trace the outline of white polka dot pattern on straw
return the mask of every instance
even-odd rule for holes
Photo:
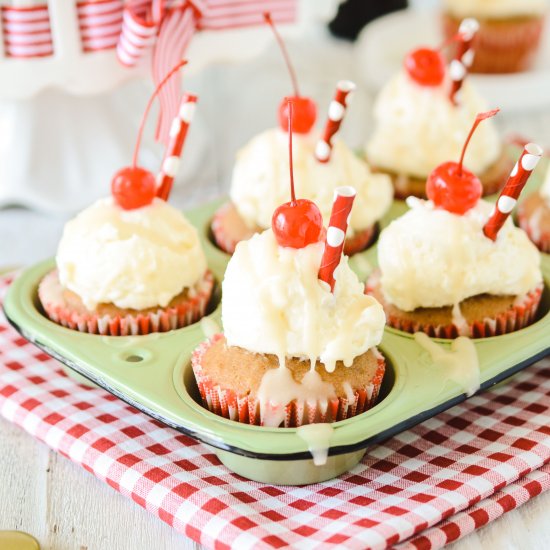
[[[330,285],[332,291],[334,291],[334,272],[340,261],[344,245],[346,233],[353,203],[355,198],[356,192],[354,188],[350,186],[342,186],[335,189],[335,196],[325,242],[325,248],[319,271],[319,279]]]
[[[156,178],[158,186],[157,193],[157,197],[167,200],[179,168],[181,155],[189,127],[195,112],[197,97],[194,95],[184,94],[181,101],[178,114],[170,126],[170,141],[162,164],[162,168]]]
[[[315,149],[315,156],[319,162],[324,163],[330,160],[332,149],[332,138],[338,131],[346,113],[346,109],[352,96],[352,93],[355,88],[355,84],[350,81],[344,80],[338,82],[334,98],[329,105],[327,121],[321,138],[318,142]]]
[[[530,143],[525,146],[520,158],[514,167],[497,201],[496,206],[483,228],[484,235],[494,241],[497,237],[498,233],[515,206],[518,198],[532,172],[538,164],[543,152],[541,147],[534,143]]]
[[[469,18],[463,20],[459,28],[459,41],[454,59],[450,62],[449,73],[451,80],[450,98],[453,104],[457,104],[457,95],[460,90],[471,66],[474,58],[474,51],[472,45],[473,40],[479,28],[479,24],[476,19]]]

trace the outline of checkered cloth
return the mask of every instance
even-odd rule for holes
[[[59,364],[22,338],[0,317],[0,414],[75,462],[182,533],[209,548],[280,548],[288,546],[300,549],[337,547],[382,549],[394,545],[403,549],[435,549],[454,541],[520,505],[550,487],[550,361],[544,360],[520,373],[510,383],[473,398],[372,449],[358,466],[338,479],[303,487],[269,486],[244,479],[228,471],[208,448],[148,417],[104,391],[81,386],[63,374]],[[0,278],[0,298],[10,284],[10,277]]]

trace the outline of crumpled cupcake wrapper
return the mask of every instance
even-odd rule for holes
[[[209,347],[223,338],[223,334],[216,334],[209,340],[202,343],[192,354],[192,366],[202,400],[204,406],[213,413],[228,419],[247,424],[261,425],[260,406],[257,399],[247,396],[238,396],[233,390],[222,387],[203,372],[202,364],[203,358]],[[316,403],[298,403],[294,401],[285,406],[285,414],[284,427],[298,427],[305,424],[340,421],[354,416],[366,411],[374,405],[378,396],[385,370],[385,360],[379,353],[378,358],[378,366],[373,381],[366,387],[355,391],[354,403],[349,404],[346,397],[332,399],[328,403],[325,411]],[[274,412],[283,405],[274,406]]]
[[[73,311],[66,307],[64,303],[57,301],[55,297],[41,296],[42,306],[48,317],[53,321],[65,327],[82,332],[108,336],[124,336],[143,335],[155,332],[164,332],[184,327],[197,321],[204,316],[211,297],[214,285],[214,277],[209,270],[194,289],[193,295],[188,297],[186,301],[172,307],[168,307],[152,312],[120,316],[104,315],[100,317],[92,312],[83,314]]]
[[[224,219],[227,209],[231,207],[230,202],[220,207],[215,213],[211,223],[211,227],[212,235],[216,245],[225,253],[232,255],[239,241],[229,237],[225,229]],[[374,223],[373,225],[363,230],[357,232],[352,236],[347,236],[344,245],[344,255],[351,256],[366,249],[372,242],[377,232],[377,227]]]
[[[469,326],[470,333],[468,337],[483,338],[505,334],[519,330],[531,324],[535,320],[538,307],[541,300],[543,287],[542,285],[526,295],[510,309],[494,318],[487,317],[481,320],[473,322]],[[406,320],[394,315],[388,315],[386,321],[388,326],[408,333],[423,332],[431,337],[453,339],[461,335],[454,324],[446,325],[434,325],[427,323],[420,323]]]

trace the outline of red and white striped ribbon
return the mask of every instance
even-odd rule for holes
[[[5,53],[7,57],[24,58],[42,57],[51,56],[54,50],[47,4],[29,7],[9,7],[5,6],[1,8]]]
[[[121,31],[122,24],[123,4],[123,0],[88,0],[77,3],[77,9],[83,52],[91,52],[116,48]]]
[[[533,171],[542,157],[543,151],[539,145],[532,143],[528,143],[524,148],[506,183],[499,196],[493,212],[483,228],[484,235],[494,241],[497,237],[499,231],[514,208],[518,198]]]
[[[121,63],[129,67],[135,66],[145,53],[151,48],[155,41],[158,30],[159,22],[153,18],[153,0],[130,0],[124,8],[122,26],[117,46],[117,54]]]
[[[197,96],[189,94],[184,94],[182,98],[178,114],[173,120],[170,131],[170,141],[163,161],[161,170],[157,177],[157,196],[164,200],[168,200],[171,189],[179,168],[181,155],[190,124],[193,118],[196,108]]]
[[[334,271],[340,262],[344,246],[345,238],[351,211],[356,194],[356,190],[350,186],[340,186],[335,191],[335,196],[328,228],[326,233],[325,248],[319,271],[318,278],[330,285],[332,292],[335,284]]]
[[[315,157],[319,162],[324,163],[329,162],[332,151],[332,138],[338,131],[345,115],[346,109],[352,98],[352,92],[356,87],[354,83],[346,80],[342,80],[337,83],[335,95],[329,106],[327,120],[322,137],[317,143],[315,150]]]
[[[477,20],[472,18],[467,18],[462,21],[459,27],[458,36],[459,34],[457,49],[454,59],[450,62],[449,73],[451,80],[450,98],[453,104],[457,105],[457,94],[461,88],[471,66],[472,65],[475,53],[472,44],[476,34],[479,29],[479,24]]]

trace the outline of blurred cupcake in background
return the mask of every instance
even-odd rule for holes
[[[550,168],[549,166],[545,180],[541,188],[527,197],[518,207],[518,219],[520,227],[525,231],[536,246],[543,252],[550,253]]]
[[[468,79],[468,70],[474,53],[472,45],[478,25],[474,19],[467,19],[462,24],[460,32],[453,43],[455,47],[455,58],[447,65],[440,50],[422,46],[409,52],[405,58],[403,68],[381,90],[374,104],[374,130],[365,148],[367,160],[374,170],[390,175],[394,184],[396,198],[404,198],[410,196],[425,197],[425,185],[427,177],[436,166],[451,158],[458,158],[464,141],[470,129],[471,121],[478,112],[487,110],[487,103]],[[490,119],[472,138],[464,161],[466,166],[478,175],[481,181],[483,195],[493,194],[502,187],[513,165],[507,155],[501,138],[494,123]]]
[[[471,70],[477,73],[512,73],[529,69],[538,50],[543,32],[545,16],[549,7],[548,0],[443,0],[443,26],[446,37],[450,38],[457,33],[461,20],[466,17],[474,17],[480,22],[480,30],[475,39],[475,49],[476,53]]]

